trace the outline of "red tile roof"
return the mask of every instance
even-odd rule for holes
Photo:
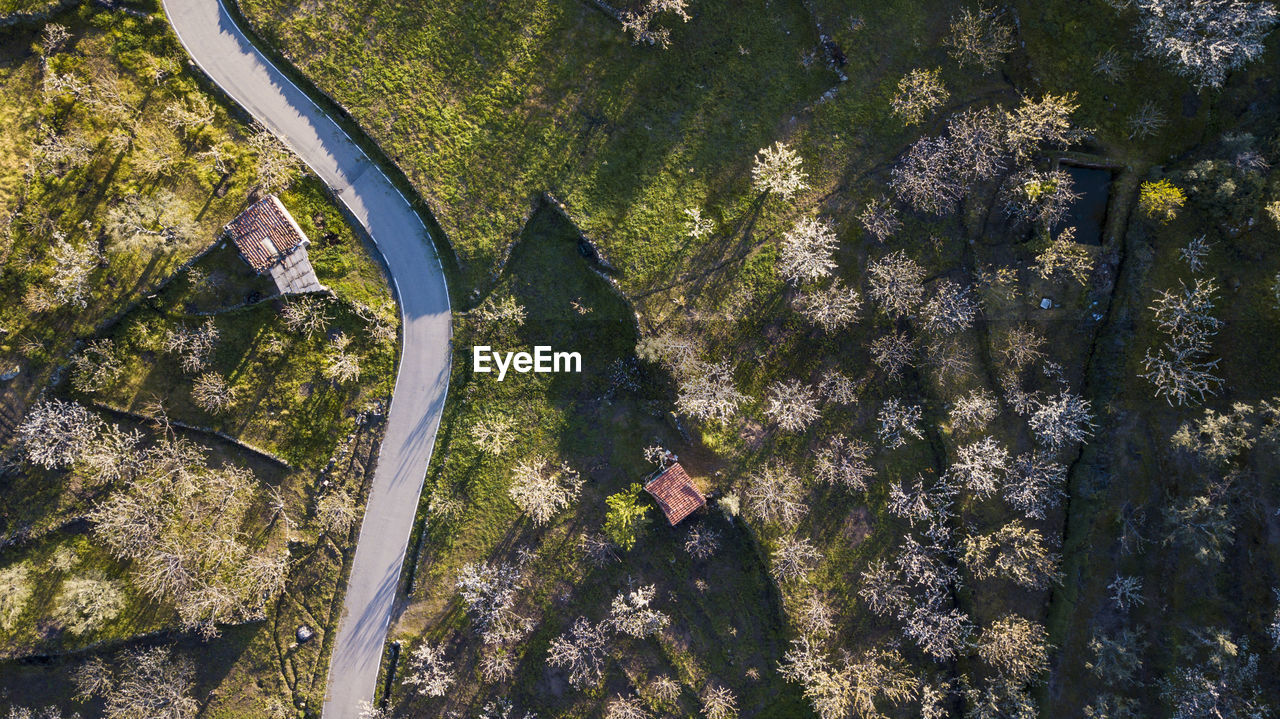
[[[647,483],[644,488],[657,502],[672,527],[698,509],[706,505],[706,499],[694,486],[690,477],[678,462],[672,464],[657,477]]]
[[[305,235],[284,206],[274,194],[251,206],[225,227],[247,263],[260,273],[265,271],[300,245],[308,242]]]

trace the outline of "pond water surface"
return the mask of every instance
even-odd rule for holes
[[[1060,166],[1073,179],[1075,191],[1081,196],[1072,205],[1064,219],[1063,226],[1074,226],[1076,230],[1075,241],[1091,244],[1102,244],[1109,198],[1109,190],[1112,179],[1112,172],[1106,169],[1081,167],[1064,163]]]

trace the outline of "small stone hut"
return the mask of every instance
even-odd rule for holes
[[[678,462],[674,462],[644,485],[644,489],[655,499],[672,527],[706,504],[706,498],[694,485],[690,477]]]
[[[326,289],[319,281],[309,260],[306,248],[311,243],[276,195],[271,195],[251,206],[228,224],[224,230],[235,244],[241,256],[259,275],[269,273],[281,294],[295,294],[322,291]]]

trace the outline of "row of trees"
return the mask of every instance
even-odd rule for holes
[[[131,561],[133,583],[143,595],[174,605],[184,626],[215,636],[218,624],[260,618],[269,603],[283,591],[288,572],[288,537],[292,521],[284,514],[283,501],[259,483],[250,471],[234,466],[212,466],[205,450],[167,431],[147,442],[139,431],[128,432],[107,423],[78,403],[53,399],[38,401],[18,429],[18,443],[29,462],[48,468],[75,468],[93,483],[114,485],[114,492],[90,511],[95,533],[118,557]],[[120,593],[95,579],[77,588],[81,632],[119,611]],[[271,518],[264,532],[252,521],[265,507]]]

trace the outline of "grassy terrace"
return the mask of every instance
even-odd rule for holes
[[[394,382],[398,314],[378,263],[318,179],[289,169],[282,179],[265,176],[254,127],[185,68],[185,56],[161,17],[109,12],[86,5],[52,15],[50,21],[67,29],[66,38],[48,47],[41,25],[9,28],[0,44],[0,148],[0,208],[5,219],[0,240],[0,366],[21,372],[0,386],[0,434],[5,448],[0,480],[0,574],[25,577],[18,595],[5,583],[0,643],[0,711],[48,706],[100,717],[104,699],[75,700],[70,676],[89,659],[101,659],[120,672],[136,663],[129,652],[162,645],[195,666],[193,694],[204,717],[285,717],[317,712],[323,698],[330,642],[341,608],[342,582],[354,543],[352,531],[328,530],[317,518],[317,502],[340,489],[352,494],[358,513],[380,439],[380,417]],[[181,628],[173,602],[148,596],[137,583],[141,564],[113,554],[85,515],[124,490],[123,482],[103,482],[85,466],[44,470],[10,451],[14,427],[42,394],[80,402],[112,425],[144,436],[142,447],[155,447],[167,433],[149,420],[159,409],[178,424],[171,435],[199,446],[210,468],[237,467],[252,471],[251,500],[240,529],[252,547],[278,540],[288,544],[289,565],[284,590],[265,605],[262,619],[223,627],[211,641]],[[288,183],[279,196],[312,241],[309,254],[318,276],[335,296],[322,302],[327,320],[311,335],[291,330],[281,318],[285,307],[269,278],[257,277],[218,234],[255,197]],[[112,213],[133,200],[154,198],[181,223],[174,240],[156,245],[122,243],[112,231]],[[73,588],[88,579],[117,589],[119,604],[106,619],[79,628],[63,609]],[[218,339],[203,371],[192,374],[164,347],[167,334],[209,322],[217,328]],[[41,292],[58,286],[58,240],[78,251],[95,248],[79,298],[66,303]],[[195,381],[205,372],[224,377],[233,400],[228,411],[210,411],[192,400]],[[360,381],[340,383],[325,374],[338,332],[351,338],[344,351],[359,358]],[[108,341],[109,352],[94,361],[116,367],[90,388],[75,361],[92,344]],[[311,641],[299,643],[294,632],[302,625],[312,629]],[[46,148],[67,146],[75,151],[60,156]]]

